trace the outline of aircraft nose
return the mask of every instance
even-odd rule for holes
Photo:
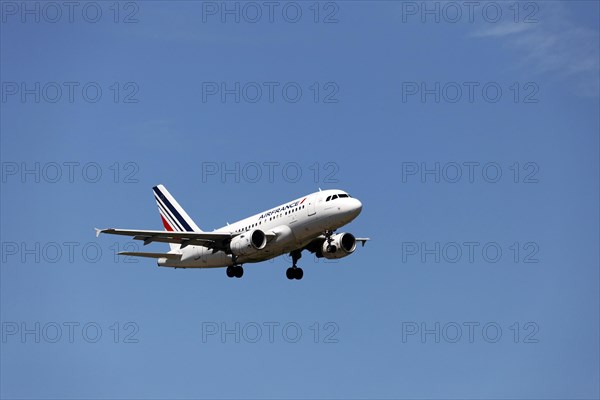
[[[362,210],[362,204],[358,199],[354,198],[352,198],[352,205],[351,203],[352,212],[356,214],[357,216]]]

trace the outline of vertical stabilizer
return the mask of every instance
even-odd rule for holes
[[[168,191],[163,185],[158,185],[153,187],[153,191],[164,228],[168,231],[183,232],[202,232],[202,231]],[[170,243],[171,250],[178,250],[181,245]]]

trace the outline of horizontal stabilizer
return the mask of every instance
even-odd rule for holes
[[[366,242],[367,241],[371,239],[369,238],[355,238],[356,241],[361,243],[363,247],[364,247],[364,246]]]
[[[162,258],[178,260],[181,258],[181,254],[167,253],[160,253],[140,252],[120,252],[117,254],[127,256],[145,257],[150,258]]]

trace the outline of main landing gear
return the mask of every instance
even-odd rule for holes
[[[300,281],[303,277],[303,272],[302,268],[297,267],[297,262],[301,257],[301,251],[297,250],[290,252],[290,256],[292,257],[293,263],[292,267],[288,268],[286,271],[286,277],[291,280],[295,279]]]
[[[234,254],[232,257],[233,265],[226,268],[226,273],[229,278],[235,277],[236,278],[241,278],[243,275],[244,271],[242,265],[237,263],[237,258]]]
[[[226,268],[226,272],[227,276],[231,278],[233,277],[237,278],[241,278],[243,275],[244,271],[242,266],[240,265],[232,265],[234,266],[229,266]]]

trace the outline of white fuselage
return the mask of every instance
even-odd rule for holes
[[[157,261],[160,266],[195,268],[209,268],[224,267],[236,264],[250,263],[264,261],[295,250],[301,249],[326,231],[331,231],[346,225],[359,215],[362,209],[361,201],[348,196],[343,190],[323,190],[294,200],[218,229],[214,232],[240,233],[252,231],[258,229],[272,236],[265,248],[247,256],[239,256],[234,259],[232,255],[222,251],[214,251],[206,247],[190,245],[176,251],[182,254],[181,260],[169,260],[163,257]],[[335,195],[340,195],[345,196],[331,199]]]

